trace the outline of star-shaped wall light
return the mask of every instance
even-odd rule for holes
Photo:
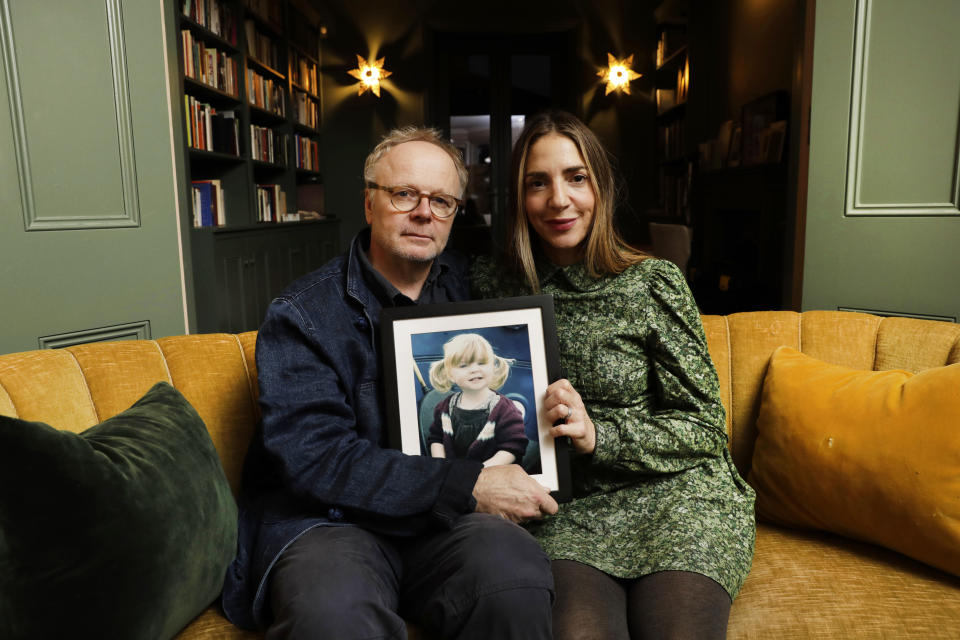
[[[642,75],[632,70],[633,54],[622,60],[617,60],[612,54],[608,53],[608,67],[599,71],[597,75],[601,77],[606,83],[606,87],[605,96],[615,90],[630,95],[630,82]]]
[[[385,58],[381,57],[373,62],[368,63],[366,59],[358,54],[358,68],[349,70],[348,73],[359,80],[358,96],[369,90],[379,98],[380,96],[380,80],[387,77],[393,73],[382,68]]]

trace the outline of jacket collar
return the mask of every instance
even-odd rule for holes
[[[364,306],[368,306],[375,295],[366,281],[364,275],[364,262],[372,269],[365,254],[370,245],[371,231],[368,226],[353,237],[347,256],[346,283],[347,294]],[[453,267],[454,261],[445,250],[434,261],[423,287],[432,286],[440,278]],[[400,293],[390,285],[393,291],[388,293]],[[390,283],[384,281],[384,286]]]

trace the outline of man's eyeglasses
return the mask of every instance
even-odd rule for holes
[[[421,192],[411,187],[401,185],[386,187],[369,181],[366,187],[385,191],[390,194],[390,201],[397,210],[404,213],[412,211],[418,207],[422,198],[427,198],[432,214],[438,218],[445,219],[455,214],[463,201],[449,194],[437,193],[432,194]]]

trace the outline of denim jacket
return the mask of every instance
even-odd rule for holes
[[[406,455],[385,447],[385,418],[377,333],[381,303],[367,285],[358,257],[369,231],[355,237],[347,254],[294,282],[270,305],[257,339],[256,352],[262,419],[247,454],[241,491],[237,556],[228,570],[223,593],[224,612],[235,625],[249,629],[269,623],[266,593],[269,572],[284,548],[314,526],[360,526],[386,535],[410,536],[434,527],[449,527],[460,514],[473,511],[472,489],[482,467],[477,462]],[[445,253],[437,259],[441,268],[436,284],[452,302],[468,297],[466,263]]]

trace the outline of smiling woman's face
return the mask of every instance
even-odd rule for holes
[[[528,151],[524,179],[524,201],[527,220],[540,238],[541,247],[549,260],[555,264],[563,266],[580,261],[583,257],[594,214],[595,196],[592,180],[582,156],[572,140],[560,134],[550,133],[536,140]]]

